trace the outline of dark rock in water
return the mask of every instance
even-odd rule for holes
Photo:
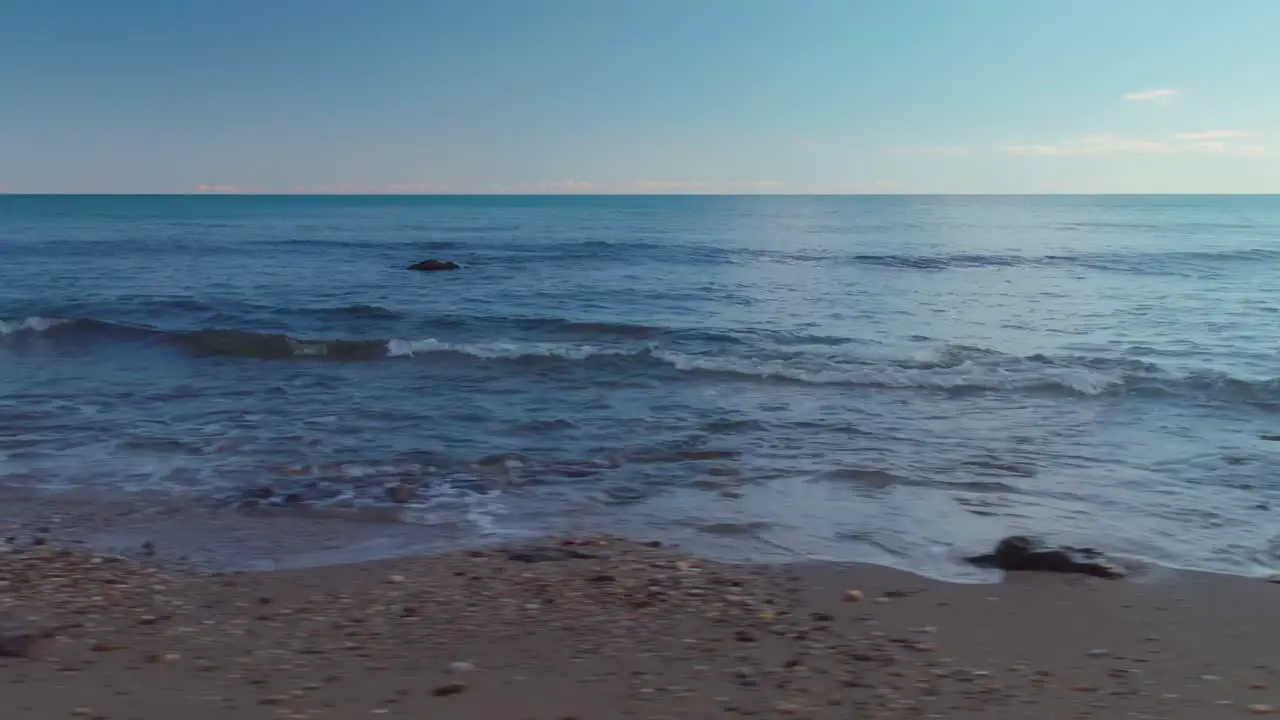
[[[267,500],[272,498],[276,494],[273,488],[266,486],[249,489],[245,494],[245,499],[250,499]]]
[[[410,502],[415,498],[416,492],[416,487],[406,483],[401,483],[387,488],[387,494],[389,499],[393,502],[399,504],[405,504]]]
[[[594,559],[598,556],[571,548],[563,547],[555,547],[538,546],[520,549],[509,553],[507,559],[513,561],[531,563],[562,561],[574,559]]]
[[[1095,550],[1086,548],[1060,547],[1047,546],[1039,539],[1023,536],[1012,536],[1001,540],[993,553],[967,558],[969,562],[982,567],[996,568],[1007,571],[1039,571],[1082,574],[1109,579],[1116,579],[1126,576],[1124,570],[1106,561],[1102,554]]]
[[[1260,439],[1267,441],[1275,441],[1280,442],[1280,434],[1274,434],[1272,435],[1261,435]]]
[[[474,463],[476,467],[487,469],[510,469],[523,466],[530,463],[530,459],[526,456],[518,453],[502,453],[498,454],[490,455],[478,459]]]
[[[305,496],[300,492],[290,492],[283,496],[282,500],[285,505],[295,505],[305,502]]]
[[[448,261],[442,261],[434,259],[429,259],[410,265],[406,269],[426,272],[433,271],[456,270],[461,268],[455,263]]]

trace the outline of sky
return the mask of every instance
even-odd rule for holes
[[[1280,0],[367,0],[0,0],[0,192],[149,193],[1280,193]]]

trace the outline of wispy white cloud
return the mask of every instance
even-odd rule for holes
[[[757,193],[775,191],[782,187],[782,183],[774,181],[731,181],[719,182],[676,180],[640,180],[618,188],[624,192],[653,193],[657,194],[664,193],[681,194],[685,193],[702,194]]]
[[[836,194],[898,194],[910,192],[909,188],[900,182],[886,179],[880,179],[871,181],[862,181],[838,184],[828,190],[824,189],[823,192],[830,192]]]
[[[199,185],[193,191],[210,194],[227,193],[278,192],[290,194],[373,195],[416,194],[494,194],[499,195],[546,194],[750,194],[780,192],[784,186],[778,181],[736,181],[636,180],[613,182],[596,182],[567,179],[546,181],[466,184],[413,182],[377,185],[349,183],[326,185],[296,186],[285,190],[275,189],[262,191],[229,185]]]
[[[224,194],[232,194],[253,192],[247,188],[231,185],[207,184],[199,184],[192,191],[199,193]]]
[[[953,157],[966,157],[971,154],[970,149],[964,146],[948,145],[941,146],[924,146],[902,147],[889,148],[887,151],[893,154],[903,154],[926,155]]]
[[[1177,96],[1181,94],[1181,91],[1176,89],[1163,88],[1141,91],[1137,91],[1128,93],[1124,96],[1126,101],[1135,102],[1152,102],[1160,104],[1167,103]]]
[[[290,192],[294,194],[331,194],[374,195],[385,194],[389,195],[402,194],[433,194],[447,191],[447,186],[428,183],[414,182],[412,183],[392,183],[380,185],[371,185],[346,183],[334,185],[306,186],[293,188]]]
[[[1159,137],[1135,137],[1106,134],[1095,134],[1049,143],[1023,144],[1008,144],[999,149],[1006,154],[1030,157],[1057,157],[1087,155],[1133,155],[1137,154],[1158,155],[1191,154],[1257,156],[1269,154],[1268,148],[1259,144],[1232,142],[1248,136],[1245,131],[1202,131],[1177,134]]]
[[[1248,137],[1252,135],[1249,131],[1241,130],[1226,129],[1224,130],[1211,130],[1195,132],[1185,132],[1174,135],[1175,139],[1191,141],[1218,140],[1238,139]]]
[[[1163,141],[1102,134],[1096,134],[1050,143],[1008,145],[1002,148],[1004,152],[1015,155],[1049,157],[1089,154],[1101,154],[1164,153],[1169,151],[1169,144]]]

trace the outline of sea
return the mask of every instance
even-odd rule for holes
[[[465,547],[562,532],[616,532],[735,562],[863,561],[961,582],[991,579],[962,560],[1009,534],[1026,533],[1167,567],[1256,576],[1280,567],[1280,408],[1280,196],[6,196],[0,206],[0,505],[101,520],[96,535],[103,542],[140,538],[245,565],[287,566]],[[457,262],[459,270],[423,274],[405,266],[429,258]],[[323,538],[324,552],[284,537]]]

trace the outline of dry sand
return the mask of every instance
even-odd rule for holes
[[[220,575],[139,565],[129,560],[39,547],[0,551],[0,656],[0,681],[0,719],[71,717],[129,719],[290,718],[542,719],[791,717],[810,718],[1227,718],[1266,713],[1280,702],[1280,585],[1239,578],[1165,572],[1125,581],[1027,573],[995,585],[945,585],[883,568],[854,565],[747,567],[717,565],[620,539],[597,538],[302,570]]]

